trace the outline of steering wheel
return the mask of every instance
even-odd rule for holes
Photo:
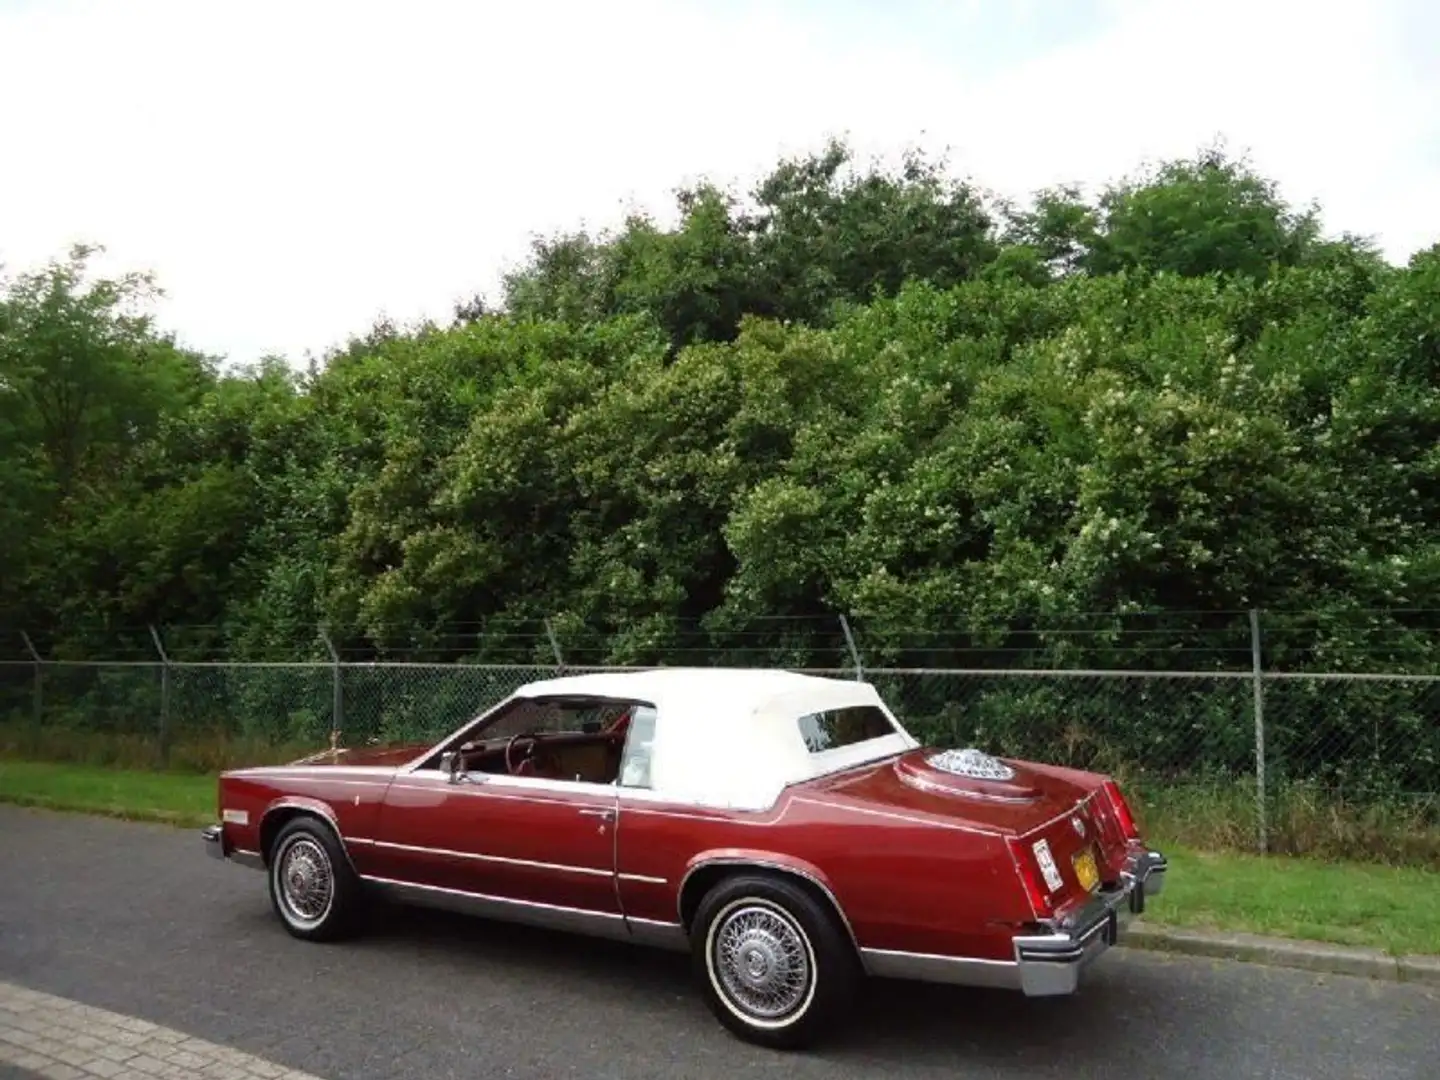
[[[510,737],[505,746],[504,759],[507,771],[511,775],[517,775],[519,766],[516,762],[512,761],[512,749],[519,740],[528,739],[532,745],[532,754],[534,747],[539,744],[536,736],[522,732]]]
[[[615,746],[622,744],[634,714],[633,708],[627,708],[617,718],[603,733],[609,743]]]

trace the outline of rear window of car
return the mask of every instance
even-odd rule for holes
[[[810,753],[818,753],[895,734],[896,728],[882,710],[872,705],[856,705],[808,714],[799,718],[800,731]]]

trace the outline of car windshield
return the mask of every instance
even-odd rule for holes
[[[586,700],[536,700],[524,699],[518,701],[474,735],[474,740],[487,742],[504,741],[521,734],[532,735],[594,733],[608,729],[624,716],[631,706],[627,703]]]

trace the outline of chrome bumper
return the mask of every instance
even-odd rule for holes
[[[1014,938],[1014,951],[1019,987],[1027,996],[1055,996],[1073,994],[1078,988],[1082,971],[1097,957],[1119,941],[1121,930],[1137,915],[1143,913],[1148,898],[1162,892],[1168,863],[1159,851],[1141,849],[1132,854],[1117,886],[1095,895],[1083,908],[1050,927],[1047,933],[1021,936]]]
[[[257,853],[240,850],[227,846],[223,825],[216,824],[205,827],[201,832],[206,852],[210,857],[223,860],[228,859],[238,864],[257,869],[263,869],[263,861]]]

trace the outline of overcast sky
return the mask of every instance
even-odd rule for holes
[[[668,211],[673,187],[702,175],[744,187],[781,155],[817,148],[829,134],[847,136],[865,157],[918,144],[985,186],[1020,197],[1046,184],[1117,179],[1149,160],[1187,154],[1222,137],[1299,202],[1320,200],[1328,228],[1373,235],[1396,261],[1440,239],[1440,2],[1424,0],[774,0],[527,0],[518,3],[322,0],[221,4],[182,0],[0,0],[0,147],[0,261],[8,272],[35,266],[82,239],[108,247],[107,268],[151,268],[168,294],[159,316],[186,343],[243,362],[273,351],[297,362],[367,328],[382,311],[398,320],[448,316],[454,299],[495,289],[499,273],[524,257],[532,233],[615,223],[629,205]]]

